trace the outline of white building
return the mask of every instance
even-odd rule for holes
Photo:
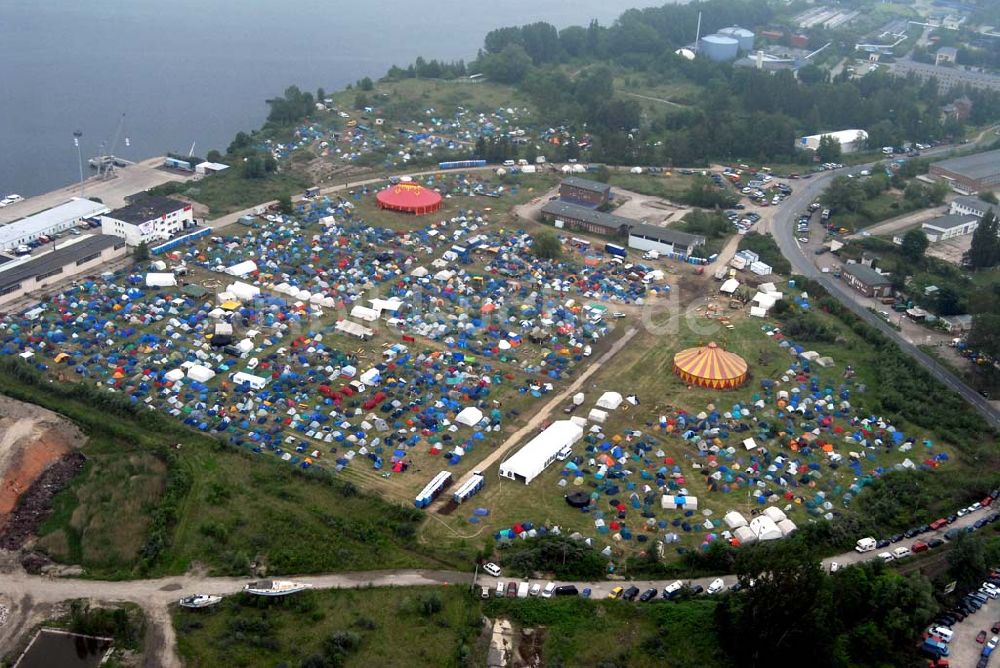
[[[149,243],[168,240],[184,230],[194,226],[192,205],[166,197],[154,196],[146,196],[129,205],[107,213],[101,217],[102,233],[124,238],[128,246],[135,246],[142,242]]]
[[[797,147],[801,149],[811,150],[815,151],[819,148],[821,137],[826,136],[831,137],[839,143],[843,153],[848,153],[855,152],[864,148],[868,138],[867,132],[859,129],[849,129],[847,130],[835,131],[800,137],[797,141]]]
[[[39,213],[0,227],[0,250],[13,250],[42,236],[49,236],[77,226],[83,219],[97,216],[109,210],[105,205],[85,199],[73,198],[72,200]]]
[[[958,196],[950,203],[949,214],[966,215],[970,215],[979,219],[983,218],[986,212],[992,209],[996,212],[1000,211],[1000,207],[996,206],[976,197],[968,196]]]
[[[930,242],[937,242],[956,237],[971,234],[978,228],[979,220],[976,216],[969,214],[962,215],[956,214],[950,214],[935,218],[922,224],[922,229]]]
[[[500,464],[499,471],[500,476],[528,484],[539,475],[563,452],[568,452],[572,446],[583,437],[583,427],[570,420],[560,420],[554,422],[542,432],[536,436],[513,455]]]

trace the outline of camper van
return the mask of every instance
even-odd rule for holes
[[[865,537],[857,541],[855,549],[858,553],[863,553],[875,550],[876,548],[876,540],[871,537]]]

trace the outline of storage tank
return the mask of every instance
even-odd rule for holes
[[[753,49],[755,41],[755,36],[753,32],[738,26],[733,26],[719,30],[717,34],[733,38],[737,40],[739,46],[739,50],[748,52]]]
[[[739,48],[739,42],[734,38],[718,34],[712,34],[701,39],[700,52],[708,58],[715,61],[725,61],[734,60],[737,56]]]

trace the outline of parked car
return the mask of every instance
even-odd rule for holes
[[[530,596],[538,596],[541,591],[541,583],[536,583],[532,585],[529,591]]]
[[[700,585],[695,584],[690,587],[690,593],[693,595],[698,595],[704,593],[704,588]]]
[[[556,587],[555,583],[550,581],[545,586],[542,592],[543,598],[551,598],[555,591]]]
[[[721,578],[717,578],[711,582],[706,590],[708,594],[714,594],[720,592],[724,587],[724,582]]]
[[[917,554],[915,553],[920,553],[928,550],[929,548],[928,543],[921,541],[915,541],[912,546],[912,553]]]
[[[556,587],[554,592],[555,596],[575,596],[579,595],[579,591],[575,585],[562,585]]]
[[[487,586],[481,586],[481,591],[480,596],[482,599],[486,599],[490,598],[490,588]]]
[[[492,562],[488,562],[483,566],[483,570],[493,577],[501,577],[501,570],[499,566]]]
[[[620,598],[624,590],[623,586],[615,586],[607,596],[608,599],[616,599]]]
[[[622,593],[622,599],[628,601],[632,601],[636,599],[640,592],[639,587],[631,586]]]
[[[580,593],[581,597],[589,599],[591,596],[592,592],[591,588],[588,587],[583,589]]]
[[[515,598],[517,595],[518,586],[516,582],[511,582],[507,584],[506,595],[507,598]]]
[[[657,596],[658,592],[657,588],[650,588],[645,591],[640,595],[639,600],[642,602],[647,602],[651,600]]]
[[[931,548],[935,548],[939,547],[944,544],[944,540],[940,538],[935,537],[927,541],[927,545]]]
[[[976,637],[976,642],[982,644],[986,643],[987,633],[985,630],[981,630]]]

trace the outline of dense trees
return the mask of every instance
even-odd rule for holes
[[[816,153],[820,162],[825,163],[839,163],[842,156],[842,147],[839,141],[829,135],[823,135],[820,139],[819,145]]]
[[[919,265],[922,261],[926,250],[929,245],[929,240],[921,228],[914,228],[905,233],[902,240],[901,253],[906,260],[913,265]]]
[[[532,251],[534,255],[540,258],[549,260],[556,259],[561,255],[562,250],[560,242],[552,232],[546,230],[536,233],[533,240]]]
[[[972,237],[970,248],[967,254],[968,264],[975,269],[990,268],[1000,263],[1000,226],[996,213],[992,208],[984,216]]]
[[[287,88],[282,96],[271,99],[267,101],[270,107],[270,111],[267,119],[269,123],[279,126],[287,126],[298,122],[313,112],[315,100],[311,92],[302,92],[298,87],[293,85]]]

